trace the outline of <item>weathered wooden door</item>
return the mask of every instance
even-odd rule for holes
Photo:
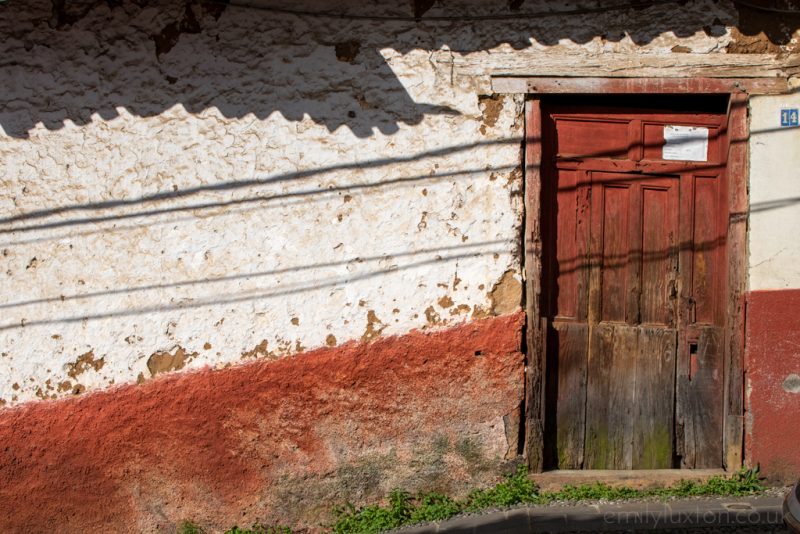
[[[722,466],[724,288],[726,275],[724,242],[727,220],[725,160],[727,141],[724,108],[715,112],[664,111],[625,106],[600,108],[553,104],[544,107],[542,177],[544,315],[548,318],[546,399],[550,465],[564,469],[635,469],[685,467],[718,467]]]

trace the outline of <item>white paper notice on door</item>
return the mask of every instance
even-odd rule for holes
[[[700,161],[707,161],[709,128],[690,126],[666,125],[664,128],[664,137],[665,143],[663,147],[662,159],[667,160]]]

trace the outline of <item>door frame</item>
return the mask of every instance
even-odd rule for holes
[[[737,469],[743,465],[744,417],[744,354],[745,294],[747,283],[747,229],[749,206],[748,189],[748,102],[750,94],[775,92],[774,78],[731,79],[727,78],[579,78],[525,77],[524,200],[523,268],[525,283],[526,340],[527,356],[525,379],[525,439],[524,450],[530,471],[541,472],[544,466],[545,442],[546,319],[541,312],[542,278],[541,194],[542,128],[541,101],[549,95],[572,94],[713,94],[729,96],[728,120],[730,147],[727,169],[729,214],[726,240],[727,272],[727,286],[725,294],[726,323],[724,328],[723,435],[721,466],[729,471]]]

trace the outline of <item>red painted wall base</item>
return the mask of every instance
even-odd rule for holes
[[[493,480],[501,464],[516,455],[523,382],[523,356],[519,350],[524,319],[521,313],[483,320],[433,334],[414,333],[363,344],[355,343],[272,362],[257,362],[217,371],[208,370],[167,376],[139,386],[127,386],[74,399],[29,404],[0,411],[0,525],[1,532],[172,532],[186,518],[214,530],[261,521],[316,528],[328,519],[333,504],[374,502],[395,487],[458,492]]]
[[[757,291],[749,294],[747,300],[746,333],[746,383],[747,415],[746,420],[745,455],[748,465],[760,464],[762,470],[771,480],[787,482],[800,478],[800,289],[776,291]]]

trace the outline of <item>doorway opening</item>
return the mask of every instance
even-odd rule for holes
[[[529,145],[527,167],[539,181],[528,204],[539,228],[538,287],[526,293],[537,300],[529,320],[528,345],[538,360],[541,441],[539,445],[543,469],[636,469],[719,468],[730,462],[725,449],[731,442],[731,427],[742,421],[731,418],[731,361],[737,340],[730,334],[737,324],[729,315],[743,274],[738,267],[744,239],[732,228],[738,177],[741,140],[734,136],[741,113],[733,108],[740,100],[727,95],[546,95],[529,107],[528,140],[538,145],[533,152]]]

